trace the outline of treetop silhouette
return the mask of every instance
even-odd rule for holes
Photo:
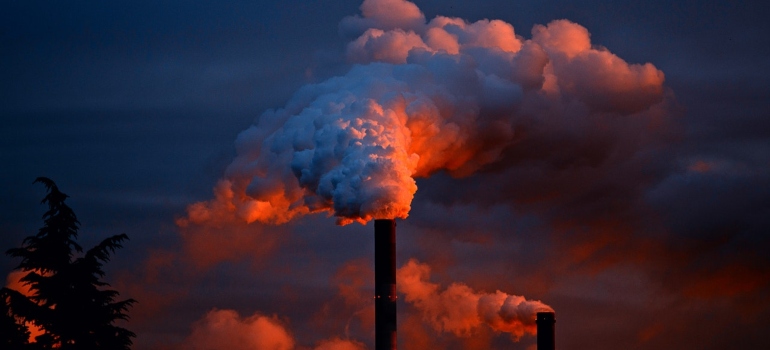
[[[127,310],[136,301],[132,299],[116,301],[119,292],[103,288],[110,285],[101,280],[105,275],[102,267],[129,236],[123,233],[106,239],[80,256],[83,250],[76,242],[80,223],[71,208],[65,204],[67,195],[60,191],[53,181],[41,176],[34,181],[44,184],[48,192],[41,202],[49,206],[43,217],[44,225],[36,235],[25,238],[21,247],[8,250],[6,254],[22,260],[15,269],[27,272],[19,281],[29,286],[30,295],[26,296],[14,290],[3,288],[2,295],[4,316],[10,316],[16,320],[17,326],[21,322],[30,322],[42,328],[44,334],[36,338],[29,348],[46,349],[129,349],[132,344],[131,338],[136,336],[133,332],[114,325],[115,321],[128,319]],[[18,333],[13,338],[10,334],[7,341],[18,341]],[[7,342],[4,335],[0,340]]]

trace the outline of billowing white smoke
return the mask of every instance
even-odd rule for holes
[[[406,302],[412,304],[421,312],[423,319],[438,331],[450,332],[459,336],[468,336],[477,328],[486,325],[497,331],[509,333],[516,341],[526,333],[535,335],[537,331],[535,320],[537,312],[553,312],[552,308],[539,301],[527,300],[521,296],[512,295],[499,291],[492,293],[475,292],[467,285],[455,282],[443,291],[438,284],[430,283],[430,267],[413,259],[397,271],[397,282],[398,290],[405,295]]]
[[[663,73],[650,64],[629,64],[603,48],[592,47],[587,29],[564,19],[533,27],[531,40],[516,35],[511,25],[499,20],[483,20],[471,23],[459,18],[437,17],[428,22],[415,4],[402,0],[366,0],[361,7],[363,16],[347,17],[341,24],[341,31],[358,37],[347,45],[348,60],[357,64],[345,75],[301,88],[284,108],[265,112],[252,127],[242,132],[236,140],[237,156],[215,190],[216,199],[192,205],[183,223],[208,221],[212,216],[234,215],[248,222],[282,223],[307,213],[326,212],[337,216],[339,224],[382,218],[406,218],[416,189],[414,178],[444,170],[461,177],[499,160],[501,152],[515,145],[523,127],[598,115],[621,117],[644,111],[663,100]]]

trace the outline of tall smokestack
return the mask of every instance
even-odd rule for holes
[[[397,350],[396,291],[396,224],[394,219],[375,219],[375,350]]]
[[[537,350],[555,350],[555,312],[538,312],[536,317],[537,331]]]

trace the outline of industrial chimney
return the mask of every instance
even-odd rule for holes
[[[396,290],[396,224],[394,219],[376,219],[375,224],[375,350],[397,350]]]
[[[537,350],[555,350],[555,312],[538,312],[536,317],[537,333]]]

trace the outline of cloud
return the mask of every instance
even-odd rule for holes
[[[256,313],[248,317],[241,317],[237,311],[231,310],[211,309],[204,317],[193,324],[191,334],[179,345],[180,349],[204,350],[216,349],[239,350],[279,350],[310,349],[303,347],[298,347],[295,340],[287,328],[285,321],[280,319],[276,316],[266,316]],[[333,337],[319,341],[313,350],[365,350],[366,346],[362,343],[354,340]]]
[[[537,334],[535,319],[537,312],[554,311],[551,307],[537,301],[527,300],[523,297],[509,294],[499,291],[492,293],[476,292],[463,283],[453,283],[443,290],[438,284],[429,282],[430,274],[430,267],[415,260],[411,260],[397,271],[397,286],[399,291],[405,295],[405,300],[419,310],[423,319],[437,331],[450,332],[458,336],[469,336],[482,326],[486,325],[496,331],[508,333],[517,340],[525,334]]]
[[[193,325],[192,332],[183,342],[183,349],[201,349],[264,350],[294,350],[295,342],[292,336],[285,327],[282,321],[275,316],[271,317],[258,314],[243,318],[234,310],[219,310],[215,309],[210,311],[200,320]]]
[[[388,31],[373,28],[368,30],[354,41],[348,44],[347,51],[348,60],[355,63],[368,63],[374,61],[386,62],[396,64],[405,64],[411,50],[419,48],[424,49],[428,48],[420,36],[411,31],[407,32],[399,29]]]
[[[345,21],[369,26],[348,45],[348,58],[357,64],[347,74],[301,88],[284,108],[265,112],[253,125],[236,138],[237,155],[215,190],[215,199],[190,205],[187,220],[200,221],[222,213],[244,221],[280,224],[306,214],[322,212],[337,217],[337,223],[366,222],[374,218],[407,218],[417,188],[414,179],[445,171],[457,176],[468,176],[486,167],[518,167],[506,159],[506,153],[529,152],[522,144],[547,144],[561,139],[608,153],[621,142],[630,153],[609,159],[606,169],[611,171],[628,157],[647,146],[642,139],[656,136],[650,125],[637,130],[624,125],[633,117],[634,126],[666,122],[664,74],[650,64],[629,64],[605,49],[592,47],[587,29],[564,19],[534,28],[531,41],[516,36],[512,25],[499,20],[482,20],[470,23],[461,19],[438,16],[425,25],[424,17],[413,3],[402,1],[365,1],[362,6],[363,18],[353,17]],[[530,153],[533,162],[546,161],[554,155]],[[382,10],[395,6],[406,10],[399,12]],[[549,148],[550,152],[566,152],[570,150]]]
[[[359,16],[350,16],[343,19],[340,24],[340,31],[343,35],[356,37],[367,30],[373,28],[384,30],[392,30],[396,29],[411,30],[418,30],[425,25],[425,16],[414,3],[404,0],[364,0],[360,7],[363,17]]]
[[[348,340],[337,338],[326,340],[321,341],[313,350],[365,350],[366,348],[364,344],[356,341]]]
[[[343,334],[347,336],[351,334],[373,335],[375,319],[372,282],[375,278],[370,259],[354,259],[342,264],[331,277],[330,282],[336,289],[336,295],[325,302],[318,312],[313,315],[312,321],[314,329],[320,330],[326,334]]]

